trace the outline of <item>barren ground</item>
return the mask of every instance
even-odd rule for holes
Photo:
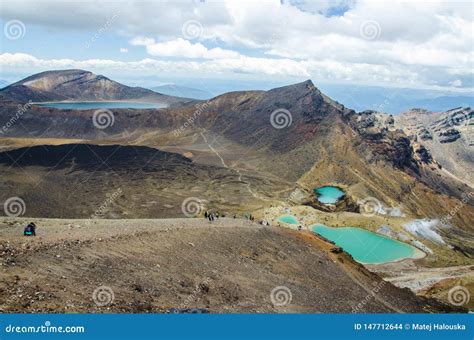
[[[173,307],[201,307],[213,312],[427,312],[452,311],[449,307],[433,300],[417,297],[407,289],[400,289],[382,280],[355,262],[346,253],[334,254],[330,250],[334,247],[308,232],[300,232],[278,227],[264,227],[245,220],[224,218],[211,223],[203,219],[125,220],[73,220],[37,219],[38,237],[22,237],[22,228],[29,220],[18,218],[1,218],[0,223],[0,258],[1,262],[0,297],[0,310],[6,312],[166,312]],[[98,286],[108,286],[113,290],[115,298],[112,303],[101,307],[95,304],[91,296]],[[291,292],[291,301],[283,306],[275,306],[270,299],[271,291],[277,286],[286,286]]]

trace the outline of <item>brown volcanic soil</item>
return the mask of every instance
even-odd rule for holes
[[[255,174],[247,174],[243,175],[229,168],[210,165],[200,165],[178,154],[165,152],[152,148],[140,146],[97,145],[79,144],[66,144],[62,145],[44,145],[27,147],[0,153],[0,169],[4,180],[0,182],[0,190],[4,199],[17,196],[24,200],[26,207],[26,216],[62,218],[87,218],[94,215],[100,210],[102,218],[145,218],[184,217],[181,207],[186,199],[194,197],[203,201],[202,205],[211,208],[216,207],[223,212],[230,214],[251,211],[262,206],[259,192],[265,193],[266,200],[276,195],[278,192],[287,188],[287,183]]]
[[[20,195],[26,202],[26,216],[73,218],[87,218],[104,203],[109,195],[121,188],[121,194],[105,208],[104,218],[147,218],[182,217],[181,204],[187,196],[203,199],[228,214],[247,212],[278,206],[291,207],[291,193],[296,187],[310,193],[316,187],[329,184],[339,186],[355,201],[373,197],[389,208],[400,208],[406,216],[404,222],[417,218],[443,218],[453,213],[449,228],[439,230],[447,244],[454,248],[430,246],[435,252],[435,256],[428,256],[418,263],[431,267],[471,264],[474,253],[473,225],[474,205],[473,201],[461,202],[463,195],[471,192],[472,188],[454,177],[430,158],[402,132],[388,128],[372,114],[356,113],[330,100],[318,91],[310,81],[269,91],[234,92],[217,97],[207,102],[157,110],[114,110],[115,124],[104,130],[95,129],[92,122],[93,110],[79,111],[32,107],[21,116],[21,120],[2,135],[2,156],[0,189],[4,199]],[[114,254],[109,260],[148,266],[146,258],[155,256],[151,250],[129,257],[134,249],[151,248],[148,239],[170,245],[169,254],[178,257],[180,242],[160,239],[152,229],[146,237],[126,235],[119,239],[106,242],[109,253]],[[358,214],[341,212],[323,215],[329,225],[356,225],[376,232],[383,223],[399,229],[401,219],[393,217],[367,219]],[[88,143],[93,152],[102,155],[101,149],[112,147],[111,161],[103,162],[108,155],[90,163],[73,151],[81,141]],[[314,268],[314,263],[289,256],[288,268],[281,268],[279,273],[289,274],[289,268],[299,268],[297,275],[309,287],[308,273],[300,268]],[[282,129],[273,128],[270,115],[278,109],[290,110],[293,123]],[[200,238],[217,243],[207,252],[217,251],[234,259],[241,255],[220,247],[221,240],[200,234],[188,236],[195,245]],[[54,145],[76,143],[60,147],[66,156],[58,164],[45,164],[51,155],[37,151],[54,148],[37,142]],[[1,100],[0,119],[5,125],[17,111],[16,103]],[[105,255],[94,247],[97,241],[87,245],[70,245],[84,250],[79,256],[89,261],[99,261],[90,254]],[[278,284],[274,278],[264,277],[261,282],[264,288],[251,288],[256,292],[264,292],[268,302],[268,282]],[[126,282],[134,269],[131,265],[122,278],[119,268],[109,276]],[[339,295],[333,307],[325,302],[321,310],[328,311],[344,309]],[[299,245],[275,241],[270,247],[290,250]],[[123,222],[114,221],[111,225],[129,226],[138,231],[141,225],[127,220]],[[12,155],[33,157],[15,166],[10,162]],[[183,279],[178,273],[184,269],[177,264],[168,276]],[[229,281],[248,287],[240,279],[229,274]],[[205,279],[193,273],[191,287]],[[252,282],[261,272],[249,272],[245,274]],[[244,235],[225,234],[233,243]],[[112,245],[125,249],[119,258]],[[51,282],[58,284],[66,280],[56,275]],[[80,273],[92,282],[97,283],[93,275]],[[306,310],[314,311],[321,297]],[[109,222],[96,222],[102,231]],[[255,251],[268,251],[255,243]],[[352,290],[354,283],[343,286],[346,291]],[[90,302],[90,289],[82,295]],[[107,270],[116,264],[101,263]],[[210,255],[204,250],[204,257],[208,264]],[[201,253],[195,252],[195,259],[201,259]],[[151,276],[140,271],[140,278]],[[118,286],[125,293],[129,286]],[[129,295],[125,301],[131,301],[135,295]],[[38,145],[28,150],[19,148]],[[58,286],[60,293],[66,287]]]
[[[203,307],[212,312],[351,312],[358,306],[357,312],[429,312],[454,311],[450,307],[428,299],[417,297],[407,289],[403,290],[385,282],[355,262],[345,253],[337,254],[331,253],[332,245],[321,240],[313,234],[276,227],[263,227],[248,221],[236,219],[221,219],[211,224],[203,219],[129,220],[64,220],[38,219],[38,236],[30,239],[22,236],[22,227],[28,220],[3,218],[0,222],[0,252],[1,256],[0,305],[1,312],[166,312],[172,307]],[[102,285],[113,288],[115,299],[110,305],[99,307],[92,300],[93,290]],[[292,302],[282,307],[273,305],[270,298],[271,290],[278,286],[287,286],[292,292]]]

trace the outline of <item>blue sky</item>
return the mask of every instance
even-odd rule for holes
[[[4,0],[1,5],[0,17],[3,30],[0,55],[1,78],[13,81],[26,75],[50,69],[82,68],[117,79],[137,83],[166,83],[180,80],[225,79],[247,86],[267,83],[273,84],[292,83],[310,78],[316,83],[334,83],[441,90],[472,93],[474,57],[473,47],[473,4],[468,1],[338,1],[271,0],[253,1],[202,1],[198,0],[168,1],[140,1],[118,0],[114,1]]]

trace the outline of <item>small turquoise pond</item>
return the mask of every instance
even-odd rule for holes
[[[341,198],[346,194],[343,191],[336,187],[332,186],[325,186],[318,188],[314,189],[314,192],[317,196],[318,201],[324,204],[334,204]]]
[[[357,262],[368,264],[373,264],[390,262],[408,258],[416,258],[420,257],[421,251],[420,251],[408,244],[387,238],[377,234],[360,228],[352,227],[348,227],[334,228],[317,224],[310,227],[312,231],[319,234],[329,240],[333,241],[336,245],[341,247],[353,257]]]
[[[77,110],[100,109],[116,109],[123,108],[136,109],[140,109],[161,108],[166,107],[166,105],[158,103],[129,102],[121,101],[89,101],[85,102],[60,102],[40,103],[34,104],[39,106],[46,107],[61,109],[73,109]]]
[[[296,217],[292,215],[283,215],[278,218],[278,222],[279,221],[290,224],[299,224],[299,223]]]

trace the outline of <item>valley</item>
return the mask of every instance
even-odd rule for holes
[[[408,114],[395,117],[374,111],[356,112],[328,98],[309,81],[265,91],[232,92],[204,101],[167,96],[144,89],[131,89],[102,76],[79,70],[44,72],[0,90],[0,132],[0,161],[2,202],[19,197],[22,203],[20,214],[12,213],[5,204],[0,226],[0,239],[3,274],[0,307],[5,311],[104,311],[92,305],[89,296],[96,285],[117,283],[117,304],[110,307],[114,312],[165,311],[180,304],[204,278],[198,271],[206,267],[213,278],[207,295],[195,305],[218,312],[348,312],[368,295],[377,297],[359,312],[420,312],[465,311],[473,306],[450,306],[447,291],[457,285],[473,290],[474,240],[474,192],[472,184],[472,146],[422,140],[418,121],[408,124]],[[358,227],[413,246],[423,255],[394,262],[362,265],[309,228],[316,223],[329,227]],[[31,100],[42,102],[54,100],[101,101],[130,100],[160,102],[164,108],[112,108],[106,110],[106,125],[97,125],[98,110],[91,108],[83,110],[30,105],[18,115],[18,111]],[[283,311],[268,303],[268,290],[281,285],[292,287],[300,299]],[[17,294],[13,301],[5,296],[24,285],[39,285],[47,298],[27,303]],[[331,186],[340,189],[341,195],[318,203],[314,189]],[[39,225],[37,238],[23,238],[22,227],[32,219]],[[59,306],[65,286],[75,289],[67,310]],[[388,282],[382,297],[371,293],[370,281]],[[433,115],[438,135],[448,137],[441,115]],[[205,211],[219,212],[224,217],[212,223],[203,218]],[[299,223],[292,225],[278,220],[283,215],[294,216]],[[471,134],[473,125],[466,122],[459,130],[463,136]],[[423,289],[417,289],[417,279],[409,274],[422,272]],[[472,109],[462,109],[463,117],[472,118]],[[438,275],[449,268],[457,275]],[[350,291],[350,304],[342,301]],[[198,265],[187,258],[200,258]],[[396,287],[410,287],[413,292]]]

